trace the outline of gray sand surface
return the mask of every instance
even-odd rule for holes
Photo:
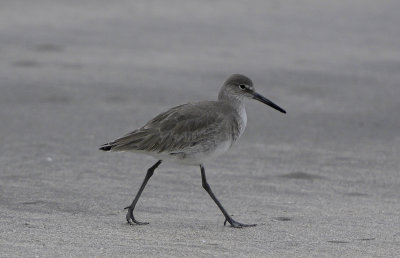
[[[351,1],[226,1],[105,1],[1,0],[0,7],[0,257],[109,256],[167,256],[332,257],[392,257],[400,254],[400,1],[355,0]],[[181,103],[215,98],[222,83],[231,73],[243,73],[252,78],[258,91],[288,111],[286,116],[253,100],[247,103],[248,127],[237,145],[217,160],[205,164],[210,185],[227,210],[240,222],[259,224],[254,228],[236,229],[223,226],[224,218],[202,187],[199,168],[163,163],[150,181],[139,202],[135,213],[138,220],[151,222],[146,226],[130,226],[126,224],[124,207],[130,204],[144,177],[146,169],[155,162],[154,158],[127,153],[105,153],[97,150],[100,145],[139,127],[161,111]]]

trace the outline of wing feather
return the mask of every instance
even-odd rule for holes
[[[193,104],[189,103],[174,107],[158,115],[147,123],[142,127],[112,142],[107,144],[114,151],[121,151],[138,150],[154,152],[178,152],[188,148],[192,148],[197,145],[207,142],[216,140],[216,137],[227,139],[232,136],[232,126],[229,126],[229,111],[227,107],[218,102],[209,101],[207,102],[201,102]]]

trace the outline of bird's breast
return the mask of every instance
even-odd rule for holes
[[[237,111],[236,115],[232,117],[234,121],[231,123],[232,127],[231,131],[232,133],[232,144],[242,135],[246,127],[247,121],[247,116],[246,111],[244,107],[240,107]]]
[[[243,133],[246,127],[247,123],[247,116],[245,108],[244,107],[240,109],[240,114],[239,112],[240,118],[240,136]]]

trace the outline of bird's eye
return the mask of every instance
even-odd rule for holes
[[[246,89],[246,85],[242,84],[240,84],[239,87],[241,90],[245,90]]]

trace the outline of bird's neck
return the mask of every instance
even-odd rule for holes
[[[219,93],[218,97],[218,101],[222,101],[226,103],[230,106],[232,107],[232,109],[236,111],[235,118],[235,119],[238,124],[238,134],[235,138],[237,139],[243,132],[246,126],[247,122],[247,116],[244,103],[244,98],[246,98],[242,95],[235,94],[227,85],[223,85]]]
[[[234,116],[238,126],[237,130],[234,134],[233,140],[236,141],[244,131],[247,124],[247,116],[244,103],[244,99],[239,96],[235,96],[231,94],[225,94],[228,92],[221,91],[218,97],[218,100],[227,103],[228,105],[232,107],[236,114]]]
[[[223,101],[227,103],[232,107],[240,114],[244,112],[245,114],[244,100],[244,96],[236,94],[226,85],[223,85],[219,93],[218,98],[219,101]]]

